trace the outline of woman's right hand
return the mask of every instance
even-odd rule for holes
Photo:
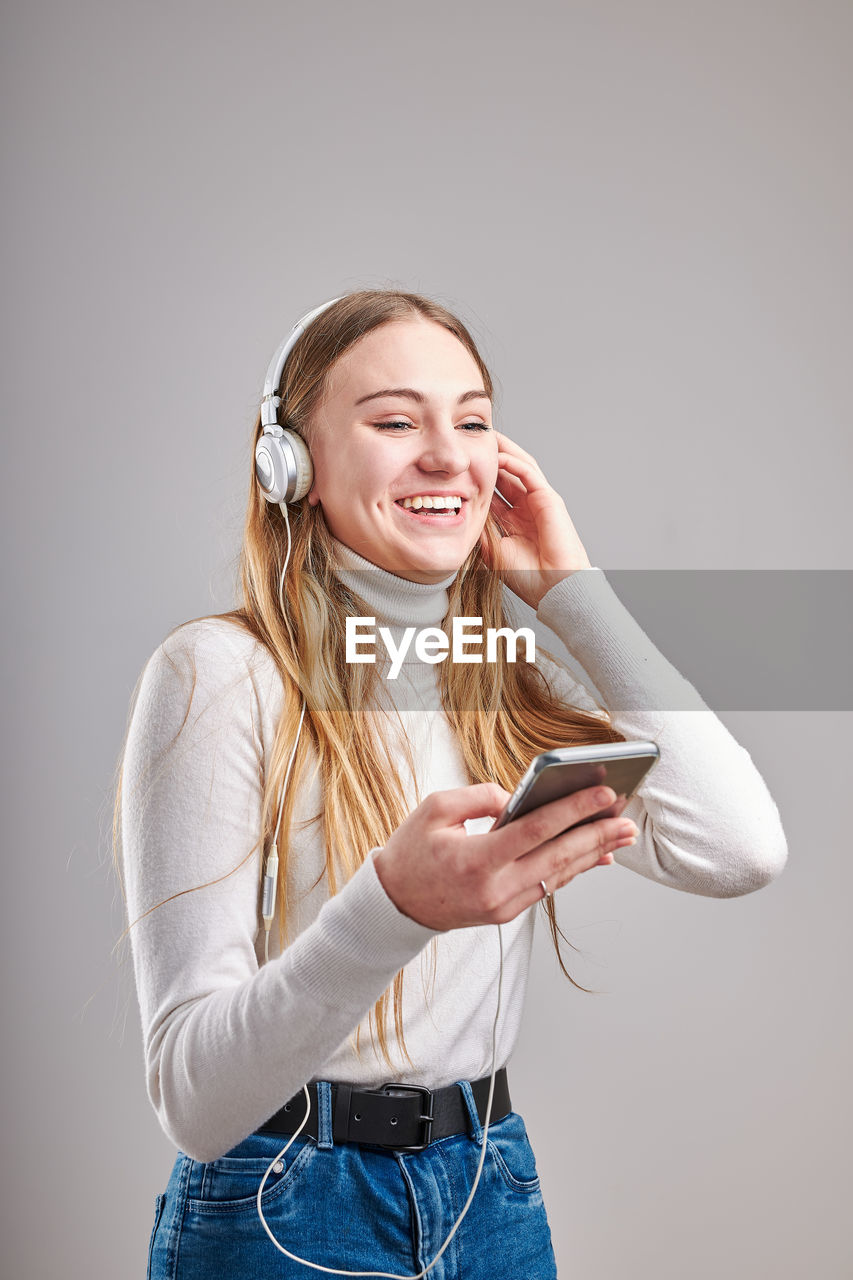
[[[443,930],[509,922],[542,897],[542,880],[551,894],[582,872],[612,862],[613,850],[635,842],[637,826],[619,816],[627,803],[609,788],[590,787],[542,806],[499,829],[480,834],[468,834],[463,823],[468,819],[501,814],[511,794],[496,784],[484,783],[432,793],[409,815],[373,859],[382,887],[401,912],[430,929]],[[604,809],[616,807],[617,814],[566,831],[567,826]]]

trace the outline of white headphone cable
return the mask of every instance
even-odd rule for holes
[[[280,501],[279,506],[284,518],[287,535],[287,550],[279,581],[279,598],[281,609],[282,619],[287,623],[287,615],[284,607],[283,594],[283,585],[285,573],[290,556],[292,543],[292,539],[287,508],[287,503]]]
[[[264,1217],[261,1202],[264,1186],[273,1168],[282,1158],[306,1124],[310,1114],[311,1101],[307,1084],[302,1087],[307,1102],[306,1113],[299,1127],[282,1150],[273,1158],[263,1177],[257,1195],[257,1207],[261,1223],[275,1247],[289,1258],[317,1270],[336,1275],[382,1277],[388,1280],[421,1280],[443,1254],[466,1214],[475,1194],[481,1174],[486,1153],[489,1124],[494,1088],[496,1060],[496,1033],[501,1004],[503,957],[502,926],[497,924],[500,953],[500,962],[497,1005],[492,1032],[492,1066],[480,1157],[473,1185],[462,1211],[436,1255],[425,1268],[414,1275],[373,1271],[353,1271],[328,1267],[302,1258],[285,1249],[274,1236]]]
[[[306,705],[303,698],[302,709],[296,735],[283,782],[276,826],[271,846],[267,856],[263,884],[262,914],[265,933],[265,962],[269,963],[269,935],[274,914],[279,862],[278,853],[278,837],[283,811],[285,794],[300,735],[305,713]],[[291,551],[291,534],[287,509],[287,503],[278,503],[282,511],[287,531],[287,550],[279,581],[279,598],[284,619],[283,582]]]
[[[277,844],[287,785],[293,763],[305,713],[305,702],[303,701],[296,737],[288,763],[283,784],[276,827],[269,853],[267,857],[263,885],[263,898],[262,913],[265,932],[265,962],[269,963],[269,934],[274,914],[279,862]]]

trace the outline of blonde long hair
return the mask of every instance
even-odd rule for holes
[[[333,894],[356,871],[371,848],[383,845],[409,814],[401,777],[375,714],[364,709],[378,706],[378,666],[345,662],[345,618],[370,612],[335,573],[334,544],[320,507],[304,501],[289,507],[292,542],[280,604],[279,585],[287,550],[287,530],[279,506],[268,503],[254,477],[254,461],[240,561],[241,605],[221,616],[246,630],[269,651],[281,675],[285,694],[270,756],[263,768],[260,836],[239,866],[259,847],[267,850],[273,839],[283,783],[304,700],[305,716],[284,801],[278,845],[280,868],[278,894],[279,942],[284,947],[288,920],[287,877],[291,829],[300,780],[315,758],[322,787],[323,810],[311,820],[322,823],[329,891]],[[493,781],[512,791],[534,755],[552,747],[623,741],[604,708],[598,716],[560,702],[535,664],[507,662],[505,648],[499,646],[496,663],[475,664],[440,663],[439,686],[442,706],[455,729],[471,783]],[[442,305],[421,295],[388,289],[356,291],[341,298],[312,321],[288,357],[281,383],[279,421],[312,441],[312,414],[324,398],[331,365],[363,336],[381,324],[420,316],[446,327],[467,349],[479,368],[488,394],[493,395],[492,378],[466,326]],[[478,543],[451,585],[445,625],[455,616],[482,617],[483,631],[514,624],[498,575],[489,570]],[[403,974],[401,970],[370,1012],[370,1032],[392,1069],[386,1024],[391,996],[396,1043],[409,1062],[403,1030]],[[576,986],[562,959],[559,940],[568,941],[557,923],[553,895],[542,900],[561,971]],[[123,770],[120,766],[113,822],[113,844],[117,867]],[[490,513],[483,532],[492,556],[502,534],[499,519]],[[260,412],[254,425],[252,455],[262,432]],[[402,739],[407,766],[414,779],[414,763]]]

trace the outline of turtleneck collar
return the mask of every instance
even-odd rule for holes
[[[418,583],[399,576],[375,565],[333,537],[336,573],[345,585],[361,597],[370,608],[371,615],[376,617],[376,625],[393,628],[440,626],[447,612],[449,601],[449,589],[458,575],[454,571],[436,583]]]

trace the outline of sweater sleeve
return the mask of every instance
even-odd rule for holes
[[[628,739],[655,740],[661,755],[624,810],[640,829],[635,845],[616,851],[614,860],[638,873],[672,888],[710,897],[729,897],[748,893],[766,885],[782,871],[787,858],[787,846],[779,811],[751,758],[687,680],[663,656],[620,601],[601,568],[579,569],[552,587],[540,601],[537,615],[560,639],[596,688],[615,728]],[[541,659],[539,665],[563,700],[600,715],[600,708],[584,686],[564,668]]]
[[[126,742],[122,787],[122,853],[131,946],[142,1025],[148,1095],[165,1133],[183,1152],[203,1162],[218,1158],[251,1133],[307,1082],[364,1017],[401,968],[417,955],[435,933],[399,912],[380,884],[371,851],[355,874],[281,954],[259,968],[255,947],[260,919],[260,833],[262,761],[258,700],[248,663],[228,636],[231,624],[204,619],[181,627],[156,650],[144,668]]]

